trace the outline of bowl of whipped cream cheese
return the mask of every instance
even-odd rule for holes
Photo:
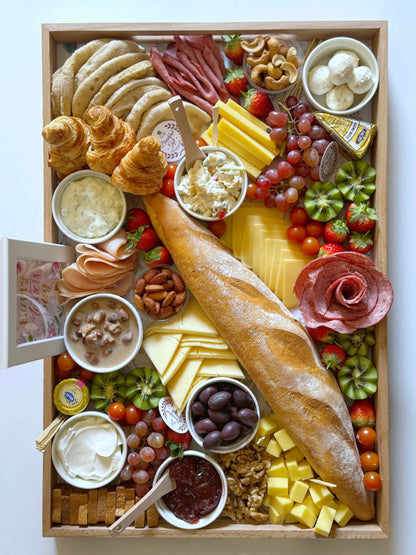
[[[107,485],[117,477],[125,463],[127,452],[127,446],[125,434],[119,425],[110,419],[106,414],[94,411],[80,412],[66,420],[55,435],[52,445],[52,461],[57,472],[64,481],[73,486],[84,489],[93,489]]]
[[[52,211],[54,219],[61,232],[68,238],[75,242],[93,244],[104,242],[118,232],[124,223],[127,211],[127,203],[123,192],[117,187],[112,184],[109,176],[105,174],[91,170],[80,170],[69,175],[62,180],[54,191],[52,202]]]

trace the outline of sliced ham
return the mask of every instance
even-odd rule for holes
[[[390,309],[393,301],[393,291],[390,281],[374,264],[367,256],[358,253],[347,251],[315,259],[305,266],[300,273],[295,283],[294,292],[299,301],[299,306],[305,325],[312,329],[324,326],[341,333],[351,333],[357,329],[369,327],[378,323],[384,318]]]

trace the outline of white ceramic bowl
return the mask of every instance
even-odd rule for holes
[[[177,200],[182,208],[191,216],[200,220],[207,221],[216,221],[223,218],[206,216],[193,212],[187,204],[183,200],[178,190],[180,180],[185,173],[186,175],[186,162],[184,157],[179,164],[174,177],[174,186]],[[211,152],[219,151],[223,152],[231,158],[237,165],[242,167],[243,165],[241,161],[234,153],[227,149],[217,146],[204,146],[200,149],[205,153],[209,154]],[[243,182],[239,198],[230,211],[225,214],[224,218],[226,218],[235,212],[241,205],[245,198],[247,190],[247,173],[244,169],[243,174]]]
[[[315,47],[307,58],[304,64],[302,77],[304,93],[309,103],[320,111],[334,114],[342,116],[346,116],[358,111],[368,104],[373,97],[377,89],[379,80],[379,70],[377,61],[371,50],[362,42],[352,38],[346,37],[335,37],[322,42]],[[367,66],[372,71],[374,82],[370,90],[363,94],[354,94],[354,104],[346,110],[341,111],[337,111],[329,109],[325,100],[325,95],[314,95],[310,90],[308,83],[308,76],[310,71],[318,65],[326,65],[332,56],[340,50],[345,50],[354,52],[359,58],[359,65]]]
[[[107,240],[117,233],[123,225],[126,217],[127,209],[127,203],[124,193],[117,187],[111,184],[111,180],[108,175],[98,172],[90,170],[80,170],[69,175],[61,181],[55,190],[52,200],[52,211],[55,222],[64,235],[73,241],[80,243],[96,244]],[[61,208],[61,204],[62,196],[66,188],[75,181],[86,177],[92,177],[100,179],[110,184],[114,191],[115,198],[120,198],[121,206],[121,211],[120,216],[116,224],[106,232],[96,237],[86,237],[70,229],[65,223],[62,217]]]
[[[221,514],[224,508],[227,499],[228,489],[226,477],[224,472],[218,463],[212,458],[206,454],[195,450],[186,450],[183,455],[185,457],[192,456],[201,458],[209,462],[216,470],[220,477],[222,485],[222,490],[219,502],[212,512],[200,518],[198,522],[193,524],[189,523],[175,515],[167,506],[163,500],[163,497],[156,501],[156,507],[159,513],[166,522],[178,528],[189,530],[193,530],[205,527],[214,522]],[[159,467],[155,475],[154,483],[160,479],[173,459],[172,457],[168,457]]]
[[[220,445],[215,448],[209,449],[210,452],[217,453],[230,453],[242,448],[248,444],[255,436],[259,425],[260,415],[260,410],[258,402],[254,394],[245,384],[238,380],[232,378],[220,377],[215,377],[199,384],[192,390],[186,408],[186,419],[188,428],[194,441],[203,449],[204,436],[200,435],[196,432],[194,427],[195,421],[191,411],[192,404],[197,398],[202,390],[211,385],[216,385],[225,382],[241,389],[245,392],[252,398],[254,405],[254,409],[258,415],[258,419],[257,423],[248,434],[240,436],[234,441],[228,444]]]
[[[88,411],[79,413],[71,417],[62,424],[55,436],[52,445],[52,460],[55,468],[60,477],[69,484],[76,487],[84,489],[95,489],[106,485],[116,479],[124,466],[128,449],[125,435],[120,426],[107,415],[103,413],[92,411]],[[93,416],[103,420],[103,422],[110,423],[117,432],[120,437],[122,448],[122,455],[119,463],[112,473],[104,479],[100,481],[94,480],[87,480],[80,477],[73,477],[68,474],[65,468],[62,464],[57,448],[59,441],[73,423],[83,418],[87,418]]]
[[[71,309],[66,318],[64,328],[64,340],[66,348],[71,357],[77,364],[86,369],[96,373],[105,373],[121,369],[131,362],[138,352],[141,346],[143,338],[143,327],[141,319],[137,311],[129,301],[119,296],[111,294],[96,294],[86,297],[81,300]],[[137,338],[130,343],[126,349],[125,356],[112,364],[109,356],[104,366],[99,364],[90,364],[86,358],[84,358],[83,353],[79,355],[74,349],[74,345],[78,345],[70,339],[72,330],[72,323],[77,312],[86,309],[86,304],[95,301],[104,301],[106,306],[105,310],[112,312],[111,304],[116,303],[126,309],[130,317],[133,318],[137,326]],[[95,350],[85,345],[85,352],[89,351],[93,352]],[[124,348],[124,345],[119,346]]]

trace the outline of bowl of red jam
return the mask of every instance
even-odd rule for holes
[[[219,465],[214,459],[202,452],[191,450],[184,451],[183,458],[167,458],[158,469],[154,479],[155,483],[168,470],[170,474],[176,481],[176,489],[165,495],[156,502],[156,507],[161,517],[170,524],[180,529],[196,529],[208,526],[220,516],[226,503],[228,489],[225,474]]]

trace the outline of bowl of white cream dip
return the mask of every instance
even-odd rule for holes
[[[64,481],[73,486],[85,489],[99,488],[108,484],[116,478],[125,464],[127,453],[127,446],[125,434],[119,425],[113,421],[104,413],[91,411],[80,413],[69,418],[59,429],[54,438],[52,445],[52,461],[57,472]]]
[[[109,175],[90,170],[80,170],[69,175],[61,181],[55,190],[52,201],[52,211],[55,222],[63,234],[73,241],[80,243],[96,244],[107,240],[120,230],[125,220],[127,209],[126,199],[123,192],[117,187],[112,184]]]
[[[180,162],[175,174],[174,183],[176,198],[183,209],[190,215],[198,219],[206,221],[213,221],[223,219],[234,213],[245,199],[247,188],[247,172],[239,158],[233,153],[227,149],[215,146],[206,146],[200,148],[206,155],[205,159],[196,161],[187,173],[184,159]]]

